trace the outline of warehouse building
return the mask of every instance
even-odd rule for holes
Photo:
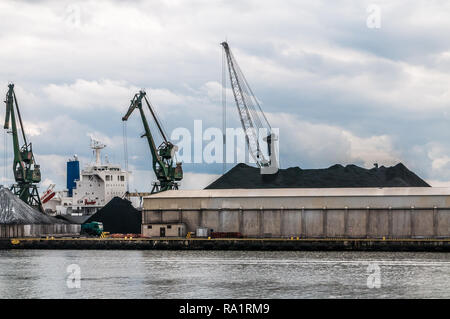
[[[245,237],[272,238],[286,237],[323,238],[450,238],[450,188],[414,187],[396,187],[392,188],[334,188],[242,189],[188,190],[167,191],[149,196],[144,199],[142,222],[142,234],[157,238],[161,233],[147,231],[162,224],[185,225],[185,232],[195,232],[200,227],[216,232],[239,232]]]

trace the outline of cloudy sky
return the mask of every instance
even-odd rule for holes
[[[6,94],[8,82],[14,82],[27,133],[33,143],[36,158],[42,168],[43,188],[53,181],[61,189],[65,184],[65,161],[77,153],[85,166],[93,159],[89,145],[91,136],[106,142],[110,161],[123,164],[122,118],[133,95],[141,88],[146,89],[169,135],[176,127],[192,129],[194,120],[203,120],[203,127],[222,127],[222,54],[220,42],[227,39],[241,67],[259,100],[272,126],[280,129],[280,157],[282,167],[322,168],[338,163],[372,167],[375,162],[387,166],[401,162],[434,186],[450,185],[450,19],[450,1],[267,1],[263,0],[213,1],[150,0],[146,1],[5,1],[0,1],[0,86]],[[152,177],[148,147],[139,136],[144,129],[136,113],[128,121],[129,166],[133,173],[131,189],[148,190]],[[223,171],[221,164],[185,164],[184,188],[201,188]],[[12,176],[11,141],[8,135],[8,141],[0,143],[1,154],[8,153],[6,178],[3,160],[1,171],[3,183],[9,183]],[[227,120],[228,127],[240,127],[235,105],[228,103]],[[374,10],[372,4],[380,10],[380,20],[373,20]]]

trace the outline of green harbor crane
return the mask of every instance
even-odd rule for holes
[[[136,108],[139,109],[145,132],[141,137],[146,137],[152,156],[152,167],[158,181],[154,183],[151,192],[152,194],[168,190],[174,190],[178,189],[178,181],[182,180],[183,176],[182,166],[180,162],[174,162],[175,153],[179,148],[168,140],[152,106],[148,100],[145,91],[142,90],[138,93],[136,93],[131,101],[128,111],[122,119],[122,121],[127,121],[129,117]],[[151,133],[142,105],[142,100],[144,100],[149,109],[158,130],[163,140],[159,147],[156,146],[153,136]]]
[[[14,84],[8,84],[8,91],[6,95],[6,114],[5,118],[4,129],[8,130],[11,122],[11,130],[13,141],[14,158],[13,165],[13,171],[16,184],[11,186],[11,191],[23,201],[33,207],[42,212],[44,212],[36,185],[41,181],[41,177],[40,166],[36,164],[32,149],[32,144],[27,142],[16,96],[14,90]],[[19,136],[16,121],[16,111],[19,122],[24,144],[20,148],[19,141]]]

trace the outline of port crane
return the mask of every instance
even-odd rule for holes
[[[243,130],[245,134],[246,140],[250,154],[260,168],[262,174],[274,174],[278,172],[278,164],[274,144],[277,139],[259,103],[234,57],[227,42],[222,42],[221,44],[224,50],[226,58],[231,86]],[[267,144],[268,158],[265,157],[261,149],[259,138],[259,131],[263,129],[268,133],[263,139]]]
[[[142,90],[135,94],[128,109],[127,113],[123,116],[122,121],[127,121],[129,117],[135,109],[139,109],[145,132],[141,137],[146,137],[152,156],[152,167],[158,181],[154,183],[151,192],[151,194],[169,190],[178,189],[178,181],[182,180],[183,176],[182,166],[181,162],[174,161],[175,153],[179,148],[168,140],[160,122],[157,117],[155,111],[146,96],[146,92]],[[144,100],[149,109],[158,131],[164,141],[157,148],[149,127],[144,111],[142,101]]]
[[[11,185],[11,191],[23,201],[33,207],[42,212],[44,212],[37,188],[37,184],[41,181],[40,165],[36,164],[32,148],[32,142],[28,143],[26,137],[17,99],[14,90],[14,84],[10,83],[8,86],[8,91],[6,95],[6,114],[5,118],[4,129],[9,130],[11,122],[11,130],[13,142],[14,157],[13,166],[13,171],[16,184]],[[16,111],[24,144],[20,148],[18,130],[16,120]]]

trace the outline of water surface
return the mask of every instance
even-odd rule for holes
[[[181,251],[59,250],[10,250],[0,252],[0,298],[450,298],[450,253],[318,252],[211,251]],[[70,275],[67,268],[74,263],[81,270],[80,288],[69,288],[67,282]],[[69,285],[73,286],[74,281],[69,279]]]

